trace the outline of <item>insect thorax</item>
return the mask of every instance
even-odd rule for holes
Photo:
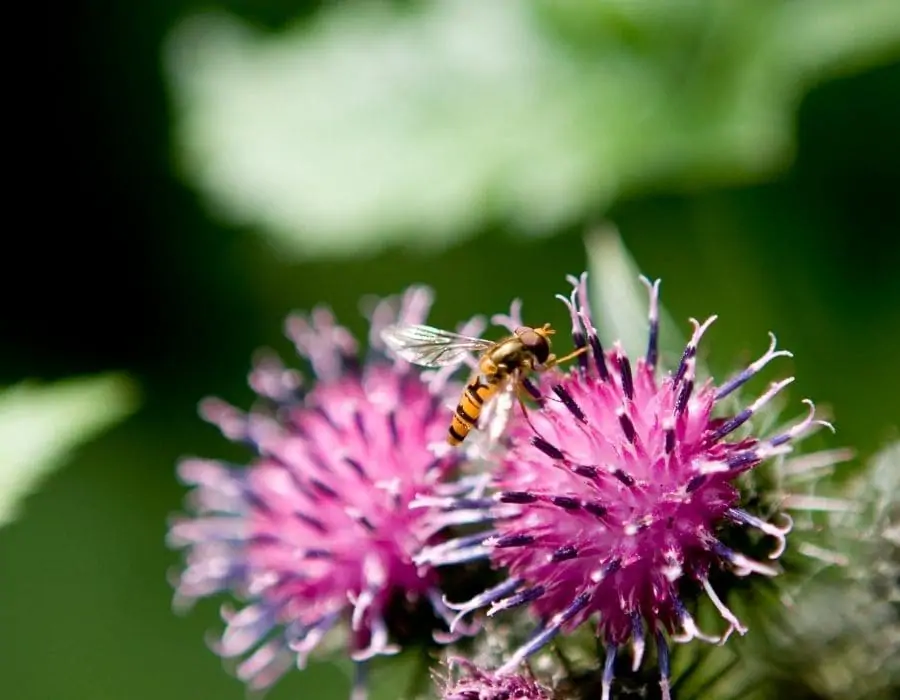
[[[532,369],[535,363],[535,357],[533,352],[525,347],[518,337],[513,337],[501,342],[487,354],[482,362],[482,369],[487,372],[491,368],[490,364],[497,368],[497,375],[504,377],[516,369]]]

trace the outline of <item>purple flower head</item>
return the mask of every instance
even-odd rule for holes
[[[415,605],[425,601],[444,620],[451,614],[442,603],[434,569],[413,564],[413,555],[448,523],[446,518],[407,508],[415,497],[431,493],[455,465],[454,456],[435,457],[428,444],[442,441],[447,425],[441,402],[406,364],[375,358],[361,365],[353,336],[321,308],[309,318],[294,316],[287,321],[287,334],[311,364],[319,381],[304,393],[300,375],[269,356],[259,359],[250,375],[250,384],[268,405],[245,414],[218,400],[205,400],[200,412],[229,438],[247,444],[257,455],[247,468],[209,460],[189,459],[179,464],[179,477],[193,488],[188,504],[194,515],[174,522],[169,537],[172,546],[187,548],[186,566],[176,582],[178,604],[230,590],[243,605],[238,611],[222,610],[227,627],[214,649],[225,658],[244,657],[235,673],[253,688],[267,688],[293,664],[303,668],[308,655],[334,626],[349,622],[351,656],[357,662],[398,649],[392,642],[391,611],[400,606],[408,620]],[[372,314],[371,345],[380,354],[379,328],[390,322],[420,323],[432,302],[429,290],[414,287],[404,295],[399,313],[389,300],[378,304]]]
[[[770,457],[790,451],[790,444],[817,423],[811,401],[807,417],[774,437],[736,437],[740,428],[793,379],[775,382],[745,408],[723,416],[723,400],[786,351],[776,351],[774,335],[767,353],[722,385],[699,380],[695,373],[697,345],[715,317],[701,323],[692,320],[694,332],[673,372],[658,371],[658,282],[650,284],[649,340],[645,356],[633,363],[619,345],[603,350],[588,305],[585,275],[573,281],[572,297],[563,299],[571,313],[575,346],[591,348],[568,373],[555,370],[538,376],[541,404],[526,420],[514,419],[507,434],[509,446],[494,471],[494,494],[477,499],[435,502],[442,510],[488,510],[495,518],[493,529],[479,538],[471,536],[422,551],[416,560],[426,566],[486,557],[509,572],[506,580],[467,602],[453,605],[460,617],[486,606],[490,615],[528,605],[542,622],[537,632],[511,655],[498,673],[512,673],[520,663],[559,634],[593,618],[607,651],[602,697],[609,698],[617,649],[630,640],[634,670],[640,666],[647,635],[655,639],[664,698],[670,694],[667,637],[680,642],[695,638],[722,644],[735,629],[742,634],[747,630],[718,597],[709,582],[710,571],[724,566],[738,576],[778,573],[771,564],[755,561],[727,547],[718,537],[725,524],[753,527],[776,540],[770,559],[780,557],[791,523],[774,526],[741,509],[735,479]],[[682,583],[704,590],[728,625],[718,637],[701,633],[682,601]]]
[[[508,674],[502,675],[482,670],[472,663],[462,658],[453,658],[448,661],[451,669],[459,668],[463,671],[458,680],[448,680],[441,691],[441,700],[550,700],[551,696],[550,692],[533,680],[520,675]]]

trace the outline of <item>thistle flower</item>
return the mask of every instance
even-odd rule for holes
[[[451,669],[461,669],[464,673],[456,680],[448,679],[440,694],[441,700],[550,700],[551,696],[549,691],[532,679],[519,675],[501,675],[480,669],[468,660],[460,658],[452,658],[447,662]]]
[[[247,657],[237,665],[236,675],[254,689],[270,686],[294,663],[302,669],[309,654],[332,628],[349,621],[349,647],[358,671],[353,697],[363,697],[361,663],[375,655],[393,653],[391,609],[406,607],[405,617],[417,619],[413,606],[424,601],[445,621],[453,614],[442,603],[435,570],[414,565],[412,557],[448,520],[407,508],[414,496],[430,493],[456,464],[452,455],[436,458],[427,445],[443,438],[447,426],[441,403],[406,365],[377,358],[360,365],[354,338],[321,308],[310,317],[292,316],[285,326],[299,353],[309,360],[319,381],[308,392],[301,389],[301,376],[267,355],[258,361],[248,381],[270,407],[244,414],[218,400],[205,400],[200,412],[229,438],[252,447],[257,457],[245,468],[205,459],[187,459],[178,466],[179,477],[193,488],[188,505],[193,514],[174,523],[168,536],[172,546],[187,548],[186,567],[177,580],[176,604],[182,604],[230,590],[242,604],[240,611],[222,610],[227,627],[214,649],[224,658]],[[428,290],[415,287],[405,294],[398,318],[410,324],[423,321],[432,300]],[[384,301],[372,313],[371,345],[379,352],[379,328],[398,319],[391,301]]]
[[[650,284],[649,340],[645,356],[632,363],[619,345],[603,350],[587,302],[586,274],[579,279],[570,278],[574,288],[570,298],[561,297],[571,313],[574,345],[591,349],[579,357],[579,366],[566,373],[551,371],[540,376],[541,406],[508,428],[509,447],[494,472],[494,494],[480,498],[420,499],[417,505],[447,512],[488,512],[495,518],[493,530],[423,549],[416,561],[428,567],[486,557],[508,571],[508,579],[466,602],[452,605],[460,618],[488,605],[488,616],[528,605],[540,619],[540,628],[499,667],[498,674],[512,673],[521,662],[559,635],[596,616],[597,635],[606,648],[601,697],[609,698],[618,648],[630,641],[634,671],[640,666],[648,635],[656,641],[662,696],[669,698],[669,638],[680,643],[695,638],[722,644],[734,630],[744,634],[746,629],[709,584],[711,571],[722,566],[739,576],[777,574],[775,567],[730,550],[718,537],[725,525],[755,528],[776,541],[770,559],[779,558],[792,523],[770,524],[741,509],[735,479],[767,459],[791,450],[790,444],[815,424],[813,403],[807,401],[808,417],[770,438],[734,437],[741,427],[794,379],[779,380],[737,414],[715,417],[725,399],[785,351],[777,350],[774,335],[765,354],[722,385],[697,380],[696,370],[697,345],[715,317],[702,323],[692,320],[694,332],[673,372],[661,373],[658,368],[658,281]],[[728,624],[721,636],[702,633],[683,603],[690,581],[704,591]],[[510,316],[494,319],[511,325],[520,322],[516,308]]]

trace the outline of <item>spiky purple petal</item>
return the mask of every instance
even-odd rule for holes
[[[441,700],[550,700],[552,696],[549,690],[532,679],[519,675],[505,675],[483,670],[467,660],[459,658],[453,658],[448,661],[452,671],[461,671],[456,680],[450,679],[445,682],[440,694]]]
[[[794,378],[774,382],[759,397],[733,415],[722,415],[721,400],[749,381],[773,359],[790,354],[776,349],[774,335],[767,353],[721,386],[697,378],[697,354],[700,341],[716,317],[701,323],[691,318],[693,333],[673,373],[658,374],[659,282],[644,281],[650,293],[649,334],[646,355],[633,363],[618,344],[604,352],[587,304],[586,275],[572,279],[572,295],[559,297],[571,312],[575,347],[589,347],[578,367],[568,372],[555,371],[541,376],[540,391],[545,399],[527,420],[514,420],[509,433],[509,449],[494,472],[494,497],[488,509],[494,517],[492,533],[481,541],[470,539],[461,549],[424,550],[416,560],[442,566],[464,551],[468,560],[483,555],[509,572],[509,581],[457,607],[461,615],[490,605],[489,614],[527,603],[544,624],[512,654],[498,672],[513,673],[520,663],[561,633],[595,617],[598,635],[608,648],[603,693],[609,697],[616,649],[630,640],[635,669],[640,664],[647,634],[656,639],[662,694],[668,696],[668,638],[681,643],[694,638],[722,644],[733,631],[743,634],[746,629],[715,593],[709,581],[710,571],[725,566],[741,577],[752,573],[773,576],[778,570],[727,548],[718,538],[723,524],[755,528],[776,541],[770,559],[777,559],[784,549],[790,519],[776,526],[741,509],[734,479],[767,459],[791,451],[791,444],[818,424],[811,401],[807,417],[767,440],[745,433],[747,423]],[[699,629],[682,601],[682,581],[690,578],[704,590],[728,625],[722,634],[710,636]]]
[[[179,477],[192,488],[187,504],[192,515],[175,520],[168,537],[172,545],[186,549],[186,565],[176,583],[176,601],[179,605],[229,590],[244,604],[238,611],[223,608],[226,629],[214,649],[225,658],[244,658],[235,672],[253,688],[268,687],[292,665],[301,666],[326,635],[339,624],[350,628],[350,656],[360,663],[377,654],[394,653],[388,616],[393,599],[421,600],[449,623],[455,614],[442,602],[434,568],[413,561],[413,555],[447,524],[426,510],[408,508],[413,499],[435,493],[457,459],[451,454],[436,458],[428,445],[442,440],[447,426],[441,402],[406,364],[376,359],[362,365],[357,359],[357,341],[322,308],[309,317],[293,316],[287,321],[287,332],[318,375],[318,382],[301,396],[301,377],[270,355],[261,355],[250,376],[250,384],[271,406],[245,414],[217,399],[203,402],[201,412],[229,438],[249,445],[257,455],[248,467],[232,467],[216,461],[189,459],[179,464]],[[430,304],[430,291],[414,287],[402,298],[399,321],[421,323]],[[373,339],[380,337],[379,327],[398,320],[396,305],[381,303],[372,310]],[[353,697],[363,697],[358,686]]]

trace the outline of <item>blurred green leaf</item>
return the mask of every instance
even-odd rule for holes
[[[70,379],[43,386],[33,382],[23,382],[0,393],[0,527],[12,521],[16,516],[20,501],[38,486],[41,480],[53,469],[63,465],[73,447],[87,440],[132,412],[136,405],[136,389],[128,379],[117,374]]]
[[[400,242],[436,249],[496,221],[530,233],[544,233],[601,211],[623,193],[704,184],[739,183],[772,175],[786,164],[793,150],[794,114],[803,92],[822,79],[889,60],[900,53],[900,4],[894,0],[681,0],[663,3],[622,1],[432,2],[415,3],[358,2],[333,4],[306,22],[275,36],[263,34],[225,14],[204,14],[185,21],[172,34],[164,52],[178,119],[176,135],[182,167],[222,218],[262,229],[295,256],[357,254]]]
[[[648,316],[650,295],[648,288],[640,281],[642,272],[627,249],[617,229],[611,225],[605,225],[592,231],[586,239],[592,310],[601,340],[608,349],[615,341],[620,341],[626,351],[632,356],[643,355],[647,349],[649,322]],[[659,344],[663,361],[671,365],[679,360],[686,340],[660,300],[659,310],[660,328]],[[654,279],[652,275],[645,275],[650,282]]]
[[[379,659],[369,678],[369,697],[373,700],[416,700],[421,697],[428,696],[431,685],[430,664],[429,658],[424,650],[414,648],[395,656]]]

